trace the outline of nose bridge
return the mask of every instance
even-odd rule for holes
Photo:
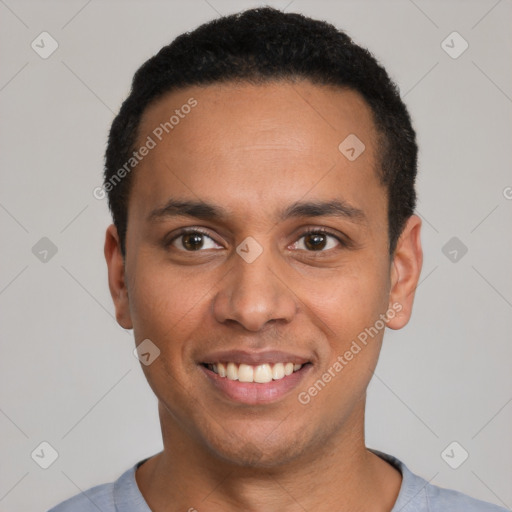
[[[297,308],[296,298],[279,276],[278,259],[272,252],[271,248],[265,248],[253,239],[246,239],[237,248],[237,254],[233,255],[233,265],[214,301],[214,312],[218,322],[235,321],[248,330],[255,331],[259,330],[269,322],[275,320],[290,322]]]

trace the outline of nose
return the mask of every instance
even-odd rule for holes
[[[222,281],[222,287],[214,297],[213,306],[213,313],[217,321],[224,324],[235,323],[249,331],[256,332],[264,329],[267,324],[290,323],[298,309],[298,301],[293,292],[284,281],[284,277],[280,277],[279,265],[267,249],[256,260],[249,263],[237,254],[234,255],[234,266]]]

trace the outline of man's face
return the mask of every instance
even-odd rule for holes
[[[115,296],[118,319],[125,328],[133,328],[137,344],[148,338],[161,352],[143,371],[159,400],[162,419],[167,428],[210,453],[238,463],[278,464],[325,445],[350,426],[362,423],[365,392],[378,358],[383,332],[379,319],[392,305],[393,267],[388,254],[387,197],[377,175],[376,133],[369,108],[357,93],[304,83],[292,85],[284,82],[258,86],[225,84],[190,88],[166,95],[146,111],[140,127],[137,149],[151,139],[156,143],[135,169],[129,203],[124,283],[126,293]],[[349,146],[343,154],[337,146],[353,133],[366,147],[355,160]],[[358,352],[353,343],[364,330],[379,327]],[[177,110],[180,118],[167,133],[160,128]],[[302,366],[283,378],[291,363]],[[192,98],[198,102],[192,109],[182,108]]]

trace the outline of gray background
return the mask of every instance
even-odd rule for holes
[[[1,152],[0,225],[2,240],[0,287],[2,354],[0,361],[0,511],[40,511],[88,487],[117,478],[129,466],[162,448],[155,400],[132,353],[134,343],[130,333],[115,324],[102,251],[104,229],[110,221],[106,202],[93,198],[92,190],[100,184],[106,135],[114,115],[128,91],[131,77],[139,65],[178,34],[214,17],[259,4],[255,2],[218,0],[166,1],[42,1],[0,0],[1,73],[0,80]],[[456,1],[286,1],[270,5],[328,20],[371,49],[395,78],[414,118],[421,145],[418,212],[423,218],[424,267],[412,321],[403,331],[387,333],[381,358],[369,391],[367,445],[394,454],[428,480],[510,508],[512,504],[512,378],[511,374],[512,242],[510,235],[512,203],[511,146],[511,2],[506,0]],[[60,455],[48,469],[42,469],[30,456],[43,440],[51,444]],[[51,56],[43,60],[30,46],[46,30],[60,45]],[[456,60],[446,53],[441,43],[455,30],[470,44]],[[456,470],[440,455],[454,440],[470,455]],[[31,249],[45,236],[59,249],[42,261],[46,241]],[[458,445],[448,452],[452,464],[461,463],[463,451]],[[462,40],[451,38],[445,43],[460,51]],[[444,245],[455,236],[458,246]],[[462,243],[469,251],[462,257]]]

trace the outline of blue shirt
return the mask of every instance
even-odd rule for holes
[[[400,461],[394,457],[376,450],[370,450],[397,468],[402,473],[402,483],[398,497],[391,512],[507,512],[507,509],[478,500],[472,498],[459,492],[438,487],[429,483],[424,479],[414,474]],[[115,482],[96,486],[67,500],[47,512],[112,512],[152,512],[136,484],[135,475],[136,468],[148,459],[144,459],[122,474]]]

